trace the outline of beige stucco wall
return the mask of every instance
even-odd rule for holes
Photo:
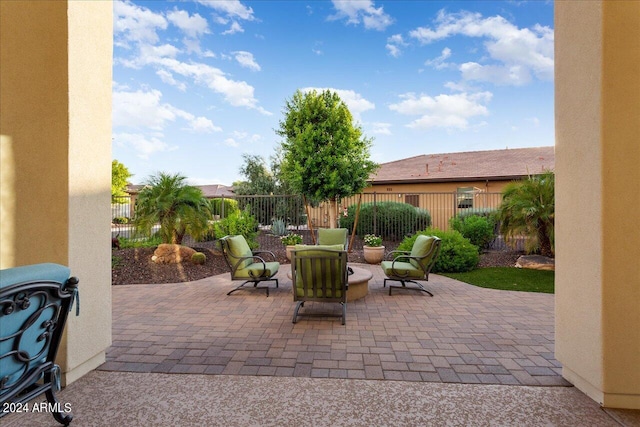
[[[63,369],[66,382],[70,382],[104,362],[104,352],[111,342],[110,214],[111,119],[112,43],[112,2],[70,1],[14,1],[0,3],[1,54],[0,131],[2,146],[2,199],[0,267],[4,268],[40,262],[56,262],[70,266],[72,273],[80,279],[81,312],[80,317],[70,316],[58,361]]]
[[[640,234],[637,229],[640,200],[636,187],[640,179],[640,113],[640,2],[594,1],[590,2],[555,2],[556,134],[556,356],[563,366],[563,375],[580,389],[605,406],[612,407],[640,408],[640,264]]]

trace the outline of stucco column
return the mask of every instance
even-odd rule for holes
[[[563,376],[603,406],[640,409],[640,233],[638,229],[640,217],[640,31],[640,1],[608,1],[555,2],[556,174],[556,356],[563,366]]]
[[[57,361],[62,368],[64,382],[69,383],[104,362],[105,352],[111,341],[110,206],[112,51],[113,42],[112,3],[88,1],[4,1],[0,3],[1,58],[0,117],[2,188],[0,227],[2,231],[0,267],[5,268],[42,262],[54,262],[67,265],[80,280],[80,317],[71,312]]]

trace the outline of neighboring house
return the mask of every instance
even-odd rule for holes
[[[507,183],[541,173],[547,170],[554,170],[555,164],[554,146],[510,149],[423,155],[381,164],[379,170],[370,178],[371,185],[365,192],[450,192],[454,191],[463,192],[470,188],[489,193],[500,192]]]
[[[555,150],[553,146],[540,147],[422,155],[381,164],[379,169],[370,178],[371,185],[365,189],[361,202],[384,201],[404,202],[419,208],[427,209],[431,213],[433,225],[441,229],[447,229],[450,218],[467,209],[496,209],[501,201],[501,192],[505,185],[555,168]],[[342,201],[343,207],[351,206],[359,200],[359,195]]]

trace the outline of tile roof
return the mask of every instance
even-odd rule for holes
[[[370,183],[430,182],[517,179],[525,176],[538,174],[546,170],[553,170],[555,166],[555,159],[554,146],[541,147],[509,149],[422,155],[381,164],[377,172],[370,177]]]

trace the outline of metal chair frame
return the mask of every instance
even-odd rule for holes
[[[226,236],[220,239],[222,250],[226,264],[229,266],[231,273],[231,279],[235,281],[240,280],[244,280],[244,282],[227,293],[227,295],[231,295],[232,293],[242,289],[246,284],[253,284],[253,288],[258,289],[265,289],[267,298],[269,295],[269,286],[258,286],[259,282],[274,281],[277,289],[279,285],[278,279],[273,278],[277,273],[269,275],[266,274],[266,261],[260,254],[269,254],[275,262],[276,258],[273,252],[267,251],[252,251],[252,256],[239,257],[233,254],[234,258],[238,258],[238,260],[233,266],[229,258],[229,253],[232,252],[227,237],[230,236]],[[252,260],[252,263],[259,262],[263,263],[263,275],[255,276],[250,272],[251,279],[243,277],[236,277],[236,272],[241,264],[248,259]]]
[[[433,297],[433,293],[426,289],[418,280],[424,281],[428,281],[428,277],[438,257],[441,245],[441,239],[436,237],[429,251],[423,256],[419,257],[411,256],[411,251],[391,251],[388,255],[393,258],[392,269],[392,275],[384,279],[383,287],[386,287],[386,281],[398,281],[402,285],[389,285],[389,295],[392,295],[392,288],[414,290],[424,292]],[[399,271],[395,270],[394,266],[396,262],[409,262],[414,259],[418,264],[423,273],[423,278],[409,278],[409,274],[405,272],[404,274]],[[430,257],[431,258],[426,266],[423,266],[421,261]],[[405,286],[409,283],[415,284],[415,287]]]

